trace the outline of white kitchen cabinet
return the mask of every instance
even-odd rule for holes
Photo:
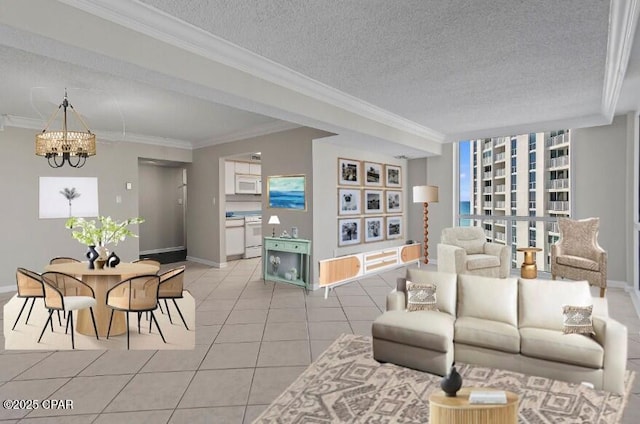
[[[243,255],[245,250],[245,236],[244,219],[228,219],[226,222],[225,234],[226,246],[226,256]]]
[[[250,174],[250,164],[246,162],[235,162],[235,173],[238,174],[243,174],[247,175]]]
[[[235,194],[235,162],[231,161],[225,161],[225,194]]]
[[[257,164],[251,163],[249,165],[249,174],[252,175],[261,175],[261,164]]]

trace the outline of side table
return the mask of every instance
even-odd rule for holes
[[[507,404],[469,404],[469,394],[475,390],[483,391],[492,390],[488,388],[462,388],[458,393],[456,397],[447,397],[442,391],[438,391],[429,396],[430,413],[429,424],[466,424],[470,423],[479,424],[518,424],[518,395],[509,391],[505,391],[507,398]]]
[[[524,260],[521,267],[521,277],[527,279],[533,279],[537,278],[537,271],[536,258],[535,253],[543,250],[541,248],[533,247],[516,248],[517,252],[524,252]]]

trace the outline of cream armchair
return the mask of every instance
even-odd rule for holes
[[[566,218],[558,218],[560,237],[557,243],[551,246],[551,269],[552,279],[559,277],[575,280],[587,280],[591,285],[600,287],[600,297],[604,297],[607,284],[607,252],[599,246],[597,239],[599,227],[599,218],[591,218],[580,220],[573,220]]]
[[[508,246],[495,243],[486,242],[484,231],[479,227],[455,227],[443,229],[440,242],[437,246],[437,257],[438,271],[459,274],[471,274],[489,277],[508,278],[510,271],[509,250]]]

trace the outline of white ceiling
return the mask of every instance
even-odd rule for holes
[[[69,87],[69,98],[95,131],[119,134],[124,123],[126,139],[195,147],[271,132],[301,124],[344,135],[340,139],[359,147],[369,143],[385,153],[415,157],[438,153],[441,143],[466,138],[605,124],[615,114],[640,109],[640,42],[635,43],[627,71],[626,65],[638,18],[638,0],[550,0],[530,2],[507,0],[417,0],[400,2],[385,0],[310,0],[295,2],[288,0],[193,0],[185,3],[168,0],[27,0],[0,2],[0,115],[9,115],[4,125],[46,117],[61,100],[64,87]],[[71,31],[72,20],[82,23],[80,31]]]

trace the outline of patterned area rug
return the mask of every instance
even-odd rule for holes
[[[439,389],[440,377],[390,364],[380,364],[372,359],[371,338],[363,336],[342,335],[313,363],[256,419],[253,423],[385,423],[420,424],[429,422],[429,395]],[[511,391],[520,395],[519,423],[534,424],[567,424],[571,423],[612,424],[620,422],[635,373],[627,371],[625,396],[615,395],[608,392],[591,389],[585,386],[512,372],[457,363],[457,369],[463,377],[463,386],[488,386]]]

